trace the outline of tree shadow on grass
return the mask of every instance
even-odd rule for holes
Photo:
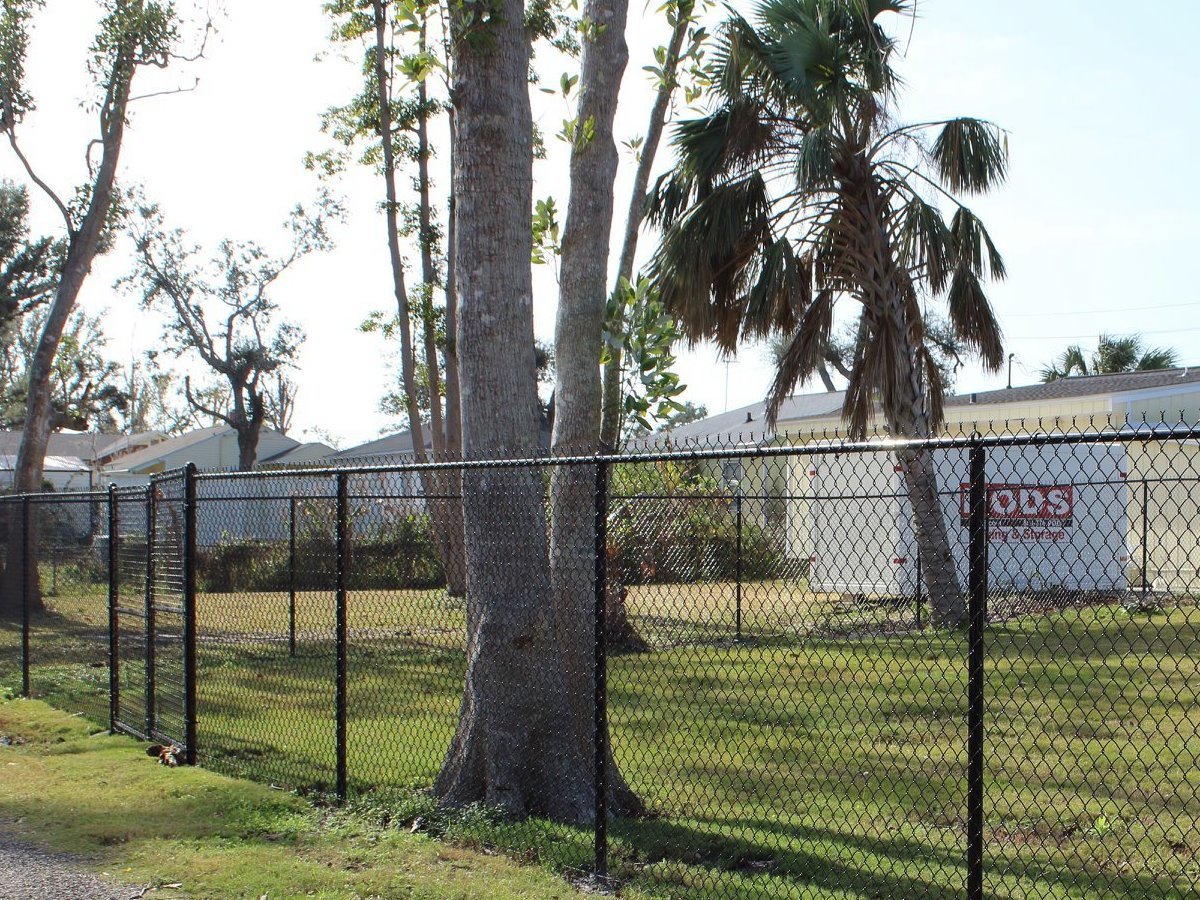
[[[678,892],[708,895],[718,888],[724,897],[794,896],[799,891],[842,897],[909,900],[961,900],[966,891],[965,835],[958,835],[964,848],[960,851],[898,835],[885,838],[844,832],[832,828],[759,819],[715,819],[706,828],[665,819],[615,821],[610,830],[616,839],[612,845],[613,869],[618,878],[639,884],[648,879],[674,895]],[[1177,900],[1195,896],[1195,878],[1189,886],[1147,873],[1118,874],[1054,865],[1041,857],[1015,861],[989,855],[985,861],[985,884],[1017,876],[1021,885],[1011,894],[1002,887],[988,888],[988,896],[1125,897],[1146,900]],[[662,863],[674,864],[687,872],[664,869]],[[757,831],[759,838],[743,836]]]

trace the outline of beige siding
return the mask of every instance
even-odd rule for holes
[[[1117,410],[1122,414],[1127,414],[1132,421],[1140,421],[1144,418],[1148,422],[1157,422],[1161,420],[1172,423],[1182,420],[1193,423],[1200,421],[1200,390],[1186,393],[1172,394],[1166,396],[1134,399],[1116,403]]]
[[[1129,547],[1130,553],[1131,585],[1141,585],[1143,535],[1145,540],[1147,584],[1155,589],[1191,593],[1200,590],[1200,447],[1194,441],[1132,444],[1129,452],[1130,472]]]

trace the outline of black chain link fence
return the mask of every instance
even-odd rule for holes
[[[0,645],[2,683],[130,733],[178,742],[205,765],[307,793],[358,803],[386,820],[468,845],[493,847],[640,895],[838,898],[1200,897],[1200,608],[1200,429],[1120,423],[1116,427],[1056,434],[999,434],[917,443],[692,446],[602,458],[156,476],[149,488],[0,499],[5,567],[36,559],[36,577],[6,577]],[[491,776],[491,802],[439,806],[432,788],[467,801],[475,771]],[[507,817],[504,802],[519,793],[527,808],[560,811],[577,824]],[[539,796],[538,781],[557,771],[560,796]]]

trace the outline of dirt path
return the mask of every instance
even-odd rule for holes
[[[128,900],[142,896],[142,888],[108,882],[89,872],[71,857],[46,851],[18,840],[0,829],[0,896],[8,900]]]

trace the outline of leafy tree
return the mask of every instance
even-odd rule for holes
[[[655,99],[651,107],[645,134],[627,143],[638,159],[627,209],[617,271],[605,317],[603,359],[603,400],[600,445],[615,448],[630,418],[644,428],[647,414],[661,402],[664,416],[676,410],[671,406],[680,386],[669,378],[674,357],[670,350],[678,336],[669,317],[659,318],[660,302],[642,278],[635,278],[634,269],[639,236],[645,216],[648,189],[661,138],[671,112],[673,99],[682,82],[687,103],[699,98],[704,80],[704,53],[709,33],[696,21],[704,8],[703,0],[668,0],[661,8],[672,28],[668,44],[654,48],[654,64],[646,67],[655,83]],[[684,74],[690,75],[690,83],[684,83]],[[651,352],[662,347],[662,355]]]
[[[1049,382],[1075,375],[1116,374],[1132,372],[1168,369],[1178,365],[1178,354],[1175,349],[1166,347],[1146,347],[1140,333],[1119,338],[1101,334],[1096,350],[1089,361],[1080,345],[1070,345],[1059,357],[1041,370],[1042,382]]]
[[[125,409],[119,417],[119,431],[128,434],[156,431],[169,435],[180,435],[196,425],[195,413],[183,399],[182,378],[174,373],[162,369],[158,363],[158,351],[149,351],[144,361],[135,361],[123,372],[122,390],[128,399]]]
[[[987,191],[1004,180],[1007,162],[1004,138],[997,127],[971,117],[897,126],[894,111],[898,80],[891,66],[896,43],[878,22],[885,14],[904,11],[908,4],[883,0],[765,0],[756,6],[753,23],[734,12],[722,27],[708,95],[713,111],[678,125],[675,140],[679,164],[655,188],[651,213],[666,228],[652,263],[653,277],[667,309],[679,318],[689,340],[713,339],[728,354],[743,340],[792,333],[767,400],[772,421],[785,397],[824,361],[838,301],[855,303],[860,325],[853,347],[844,413],[851,435],[862,436],[877,407],[895,436],[922,438],[932,435],[942,419],[943,382],[921,304],[943,296],[956,339],[993,371],[1004,363],[1000,330],[983,289],[985,277],[1004,277],[1004,263],[980,220],[957,197]],[[929,451],[900,452],[934,624],[959,628],[967,621]]]
[[[113,432],[117,427],[118,419],[126,410],[129,398],[119,384],[120,366],[102,353],[106,342],[100,318],[89,316],[81,310],[76,310],[69,320],[61,338],[50,380],[52,430]],[[5,428],[24,429],[28,400],[29,373],[44,326],[46,311],[44,307],[28,312],[2,339],[3,358],[0,362],[0,404]]]
[[[25,187],[0,179],[0,335],[31,309],[48,303],[53,296],[62,259],[63,246],[50,237],[30,238],[28,225],[29,199]]]
[[[268,380],[277,377],[293,363],[303,335],[298,326],[278,319],[278,307],[271,296],[277,280],[304,256],[333,246],[327,230],[331,220],[341,217],[341,208],[324,195],[312,214],[298,205],[284,224],[291,237],[289,250],[275,257],[254,242],[222,241],[208,260],[201,258],[201,249],[187,242],[181,229],[168,230],[157,206],[143,206],[134,229],[138,256],[128,283],[140,292],[145,306],[165,306],[170,323],[164,335],[165,347],[173,356],[198,358],[223,384],[227,407],[207,400],[184,379],[184,393],[189,406],[199,413],[228,424],[238,434],[239,470],[251,469],[256,461],[259,435],[269,415]]]
[[[439,4],[423,0],[333,0],[324,7],[335,21],[334,40],[363,46],[363,90],[347,104],[328,110],[323,128],[342,146],[342,153],[309,154],[310,165],[331,175],[345,165],[350,150],[359,150],[358,161],[379,172],[383,189],[382,202],[396,312],[384,334],[398,338],[401,387],[384,398],[387,407],[401,406],[408,421],[416,461],[427,462],[426,431],[436,459],[460,458],[462,451],[457,353],[453,339],[438,341],[454,333],[458,306],[452,280],[443,277],[442,232],[433,194],[431,123],[446,112],[449,103],[430,92],[435,73],[447,73],[451,63],[443,42],[440,48],[437,33],[446,38]],[[464,593],[461,509],[459,503],[444,501],[431,505],[431,516],[452,595]],[[458,496],[457,473],[422,472],[422,485],[426,496]],[[420,256],[419,281],[409,285],[401,241],[415,238]],[[414,198],[403,203],[398,182],[406,170],[414,170]],[[445,307],[438,307],[437,295],[444,297]]]
[[[52,388],[56,355],[81,289],[96,256],[106,248],[114,214],[115,184],[134,78],[145,66],[166,67],[176,58],[179,35],[174,7],[156,0],[104,0],[99,4],[102,14],[89,54],[88,67],[95,88],[89,108],[95,111],[99,133],[84,148],[90,179],[66,199],[51,187],[19,142],[24,120],[35,104],[25,78],[29,26],[41,0],[6,0],[0,8],[0,128],[28,178],[54,204],[64,223],[62,259],[36,351],[29,367],[25,426],[14,469],[14,490],[35,491],[41,486],[47,445],[55,418]],[[19,543],[10,541],[4,597],[19,597],[21,592],[13,578],[25,579],[26,585],[38,585],[36,558],[21,560]],[[18,613],[10,601],[0,601],[0,618]],[[31,601],[35,612],[41,609],[40,596]]]

